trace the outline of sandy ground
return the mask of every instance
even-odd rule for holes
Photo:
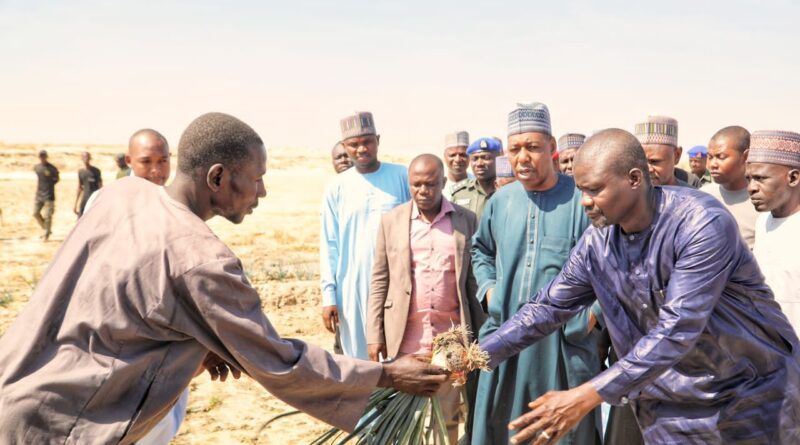
[[[241,258],[253,284],[260,290],[264,310],[281,335],[295,337],[331,349],[333,338],[322,326],[319,307],[318,208],[324,185],[333,175],[326,153],[297,152],[289,150],[269,150],[269,169],[266,179],[268,196],[241,225],[233,225],[224,220],[210,220],[209,225]],[[51,241],[44,243],[38,239],[41,231],[31,216],[36,183],[33,167],[39,145],[0,145],[0,207],[2,214],[0,235],[0,335],[5,331],[28,300],[30,294],[55,253],[76,222],[76,217],[72,212],[77,186],[77,171],[81,166],[79,153],[88,148],[107,183],[114,180],[116,170],[112,154],[123,151],[123,147],[105,146],[46,146],[52,163],[60,169],[62,179],[56,190],[56,210]],[[238,381],[213,382],[205,374],[192,382],[188,416],[173,444],[305,444],[329,427],[303,414],[278,420],[264,428],[264,424],[275,415],[290,411],[290,407],[269,394],[247,376]],[[385,160],[407,162],[383,155]]]

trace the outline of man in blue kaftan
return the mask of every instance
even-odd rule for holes
[[[587,229],[558,276],[527,302],[511,319],[480,343],[489,356],[492,367],[546,336],[598,300],[619,361],[587,383],[570,390],[546,394],[531,404],[532,410],[509,425],[521,431],[511,440],[515,444],[536,436],[535,444],[552,444],[578,423],[581,417],[604,401],[616,405],[631,404],[647,444],[800,444],[800,343],[763,277],[731,214],[712,196],[686,188],[651,186],[644,150],[632,134],[612,128],[590,138],[576,155],[575,179],[584,196],[582,203],[594,226]]]
[[[325,190],[321,212],[320,259],[320,269],[324,326],[332,333],[338,329],[342,349],[345,355],[362,359],[368,359],[365,325],[369,289],[375,244],[382,215],[397,206],[410,200],[407,170],[404,166],[379,162],[377,156],[379,140],[371,113],[361,112],[341,120],[343,145],[355,166],[334,177]]]
[[[571,250],[590,223],[582,210],[580,193],[571,177],[557,173],[550,158],[556,149],[556,140],[551,136],[549,113],[545,104],[522,105],[510,113],[507,153],[512,168],[518,180],[496,192],[488,202],[473,241],[473,269],[479,286],[478,297],[488,303],[489,316],[479,333],[479,338],[485,338],[513,316],[534,294],[556,276],[566,261]],[[528,404],[548,391],[563,390],[583,384],[599,372],[597,333],[592,332],[594,321],[601,313],[584,311],[560,329],[496,367],[491,373],[480,373],[473,424],[472,444],[507,444],[511,434],[507,427],[509,422],[526,412]],[[584,418],[579,427],[562,440],[561,444],[588,445],[599,443],[600,434],[598,410]]]

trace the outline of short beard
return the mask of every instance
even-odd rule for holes
[[[599,220],[593,221],[592,220],[592,225],[596,228],[601,229],[606,227],[610,224],[609,223],[606,217],[602,216]]]

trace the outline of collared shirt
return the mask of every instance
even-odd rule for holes
[[[423,219],[415,203],[412,203],[410,233],[412,288],[407,323],[400,349],[401,353],[427,354],[431,352],[433,337],[448,330],[452,325],[460,322],[459,302],[455,269],[456,253],[451,214],[455,210],[449,201],[443,199],[440,211],[431,223]]]
[[[491,198],[492,194],[487,194],[475,178],[460,182],[459,186],[454,188],[452,194],[454,203],[463,207],[467,208],[475,213],[479,220],[481,217],[487,201]]]
[[[615,404],[632,403],[646,443],[736,443],[746,431],[748,443],[800,443],[800,344],[785,315],[781,311],[729,212],[712,196],[687,188],[655,187],[656,210],[652,225],[641,232],[629,235],[616,225],[601,228],[589,227],[558,276],[480,345],[490,354],[492,367],[547,334],[598,299],[619,361],[593,379],[591,383],[605,401]]]
[[[713,182],[713,179],[710,174],[709,170],[706,169],[703,175],[700,179],[703,185],[708,184]]]

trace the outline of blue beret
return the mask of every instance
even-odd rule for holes
[[[699,145],[694,147],[688,151],[688,154],[690,158],[699,157],[707,157],[708,153],[707,148],[706,146]]]
[[[503,149],[502,142],[496,138],[488,137],[480,138],[476,140],[468,147],[466,153],[469,155],[481,151],[488,151],[493,152],[502,153]]]

